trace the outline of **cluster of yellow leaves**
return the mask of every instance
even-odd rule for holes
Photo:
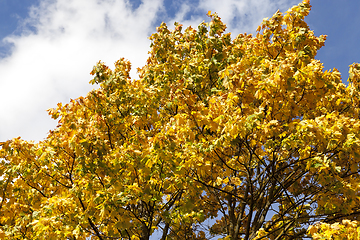
[[[200,24],[197,29],[190,27],[183,30],[181,24],[175,22],[175,30],[170,30],[163,22],[151,37],[151,51],[146,65],[138,70],[139,80],[130,79],[131,64],[125,59],[117,60],[114,71],[101,62],[93,67],[91,84],[99,84],[99,89],[47,111],[59,124],[44,141],[33,143],[16,138],[1,144],[0,155],[0,237],[7,239],[135,239],[148,240],[157,228],[163,239],[207,239],[217,236],[227,239],[298,239],[305,236],[308,222],[341,220],[359,211],[360,177],[359,173],[360,153],[360,94],[359,90],[360,64],[350,66],[349,86],[343,84],[338,70],[324,71],[321,62],[315,59],[316,52],[324,45],[326,36],[315,36],[304,20],[310,9],[309,1],[305,0],[285,13],[277,12],[259,26],[256,35],[240,34],[233,39],[216,13],[209,12],[210,22]],[[324,228],[341,234],[348,221]],[[313,236],[330,232],[316,225],[307,232]],[[204,231],[203,224],[213,218],[218,220]]]
[[[360,226],[358,222],[356,221],[344,220],[343,219],[341,223],[337,222],[332,224],[322,223],[320,223],[313,225],[308,228],[308,232],[312,237],[315,240],[324,239],[345,240],[352,240],[359,239],[360,237]]]

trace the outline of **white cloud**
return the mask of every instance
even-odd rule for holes
[[[283,12],[287,11],[292,5],[297,4],[300,0],[276,0],[278,1],[270,0],[225,0],[226,4],[219,4],[219,0],[200,0],[199,7],[206,10],[210,10],[213,12],[217,12],[218,14],[227,25],[231,32],[238,33],[254,33],[258,25],[262,22],[263,18],[267,17],[271,17],[278,9]]]
[[[221,19],[228,27],[227,31],[233,32],[233,37],[243,32],[251,33],[255,33],[255,30],[265,17],[271,17],[278,9],[283,12],[287,11],[291,6],[298,4],[301,0],[276,0],[278,1],[270,0],[225,0],[221,1],[217,0],[200,0],[194,4],[194,1],[184,1],[178,12],[174,17],[167,21],[168,25],[176,21],[181,23],[185,26],[191,26],[195,27],[203,20],[207,21],[211,20],[205,16],[208,11],[216,12]],[[190,14],[196,10],[197,15]],[[186,18],[191,15],[190,19]]]
[[[276,2],[269,0],[259,0],[255,1],[235,0],[222,1],[214,0],[201,0],[195,3],[191,1],[183,1],[171,19],[167,13],[162,0],[144,0],[138,8],[133,9],[128,0],[41,0],[40,5],[32,7],[28,18],[24,21],[22,34],[18,36],[9,36],[4,40],[13,45],[11,54],[5,58],[0,59],[0,141],[19,136],[27,140],[40,140],[45,138],[48,131],[56,126],[56,122],[50,119],[45,110],[51,107],[55,107],[58,102],[68,102],[70,98],[77,98],[95,87],[88,84],[91,77],[89,73],[97,62],[101,60],[111,67],[115,61],[121,57],[129,59],[133,63],[132,77],[136,77],[136,68],[141,66],[145,63],[150,43],[148,39],[151,33],[155,31],[155,22],[162,17],[170,26],[176,21],[195,27],[203,20],[210,20],[204,15],[210,10],[218,13],[225,23],[229,23],[229,30],[238,33],[249,31],[254,31],[263,18],[270,16],[279,8],[285,10],[293,4],[293,0],[281,0]],[[237,22],[233,22],[237,15]]]
[[[48,131],[56,126],[56,122],[50,119],[45,110],[51,107],[55,107],[58,102],[68,102],[70,98],[75,98],[85,94],[94,87],[88,84],[91,77],[89,73],[94,65],[100,60],[112,67],[114,62],[121,57],[127,58],[137,67],[145,63],[150,42],[147,38],[153,30],[152,25],[155,21],[158,10],[162,5],[162,0],[148,1],[142,4],[134,11],[126,1],[66,0],[42,1],[40,5],[31,9],[30,16],[24,23],[24,31],[22,35],[6,37],[6,41],[13,44],[13,50],[10,56],[0,60],[0,106],[1,110],[0,121],[0,141],[19,136],[27,140],[42,140]],[[136,76],[135,66],[132,75]]]

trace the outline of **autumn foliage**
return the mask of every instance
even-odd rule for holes
[[[304,20],[310,9],[309,1],[304,1],[285,13],[276,12],[272,18],[264,20],[257,30],[256,36],[241,33],[233,39],[216,13],[209,12],[210,22],[200,24],[197,29],[190,27],[183,30],[181,24],[175,22],[175,29],[171,30],[163,23],[151,37],[151,50],[146,65],[138,70],[140,79],[130,79],[130,63],[123,59],[116,61],[114,71],[99,61],[91,73],[95,78],[90,82],[99,86],[85,97],[80,97],[48,111],[53,118],[58,120],[58,127],[50,132],[46,139],[37,143],[24,141],[18,137],[0,144],[0,239],[150,239],[255,239],[300,239],[311,236],[315,239],[360,239],[360,229],[357,219],[360,212],[360,165],[360,64],[351,65],[348,85],[343,84],[338,70],[325,71],[320,61],[315,59],[316,53],[324,44],[326,36],[315,36]]]

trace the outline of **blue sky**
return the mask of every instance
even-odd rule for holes
[[[171,27],[175,20],[185,25],[197,26],[200,22],[209,20],[206,16],[207,11],[217,12],[226,24],[233,37],[242,32],[253,33],[264,17],[271,17],[279,8],[282,13],[301,0],[179,0],[175,1],[163,0],[101,0],[0,0],[0,141],[20,136],[26,140],[41,140],[45,138],[48,131],[56,126],[56,121],[50,119],[45,110],[55,106],[59,102],[68,102],[70,98],[82,96],[95,87],[88,84],[91,77],[89,73],[97,61],[101,60],[112,67],[114,62],[121,57],[129,59],[133,65],[132,77],[137,77],[135,69],[145,63],[150,42],[147,38],[163,20]],[[360,21],[360,0],[311,0],[312,10],[306,20],[316,35],[327,34],[328,38],[325,45],[319,52],[317,56],[324,64],[325,69],[339,68],[345,82],[348,75],[348,66],[354,62],[360,62],[360,48],[358,42],[360,38],[360,31],[358,25]]]

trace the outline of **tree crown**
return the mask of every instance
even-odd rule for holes
[[[59,124],[44,141],[37,143],[24,141],[18,138],[1,143],[0,186],[0,237],[7,239],[147,239],[155,233],[162,239],[210,239],[217,236],[226,239],[300,239],[311,235],[314,239],[329,238],[357,238],[360,178],[359,173],[360,152],[359,87],[360,64],[351,64],[348,87],[342,83],[338,70],[324,71],[321,62],[315,59],[316,53],[324,44],[326,36],[315,36],[304,20],[311,8],[309,1],[305,0],[285,13],[276,12],[272,18],[264,20],[257,30],[257,35],[240,34],[233,39],[218,15],[209,11],[210,22],[200,24],[197,29],[190,27],[183,30],[181,24],[175,22],[175,29],[170,31],[164,22],[151,37],[151,50],[146,65],[138,70],[140,79],[134,80],[130,78],[131,63],[123,58],[116,62],[114,71],[100,61],[92,70],[92,84],[98,84],[99,88],[48,111]]]

